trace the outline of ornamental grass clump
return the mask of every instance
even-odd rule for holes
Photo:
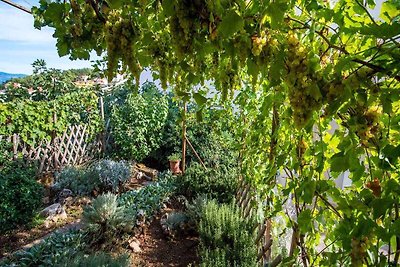
[[[200,253],[201,262],[200,266],[204,267],[227,266],[244,266],[248,267],[257,266],[257,250],[254,233],[255,223],[252,219],[243,219],[237,207],[233,204],[219,204],[213,200],[206,203],[202,209],[202,213],[199,225],[200,247]]]

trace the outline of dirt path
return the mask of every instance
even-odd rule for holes
[[[177,240],[169,240],[164,234],[161,227],[159,217],[158,217],[144,230],[144,234],[138,237],[142,251],[142,252],[133,254],[131,266],[161,267],[166,266],[180,266],[185,267],[191,264],[193,265],[197,260],[197,252],[198,238],[194,236],[187,236]]]

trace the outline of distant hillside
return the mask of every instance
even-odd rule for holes
[[[13,78],[18,78],[26,76],[25,74],[13,74],[2,72],[0,72],[0,84],[1,84]]]

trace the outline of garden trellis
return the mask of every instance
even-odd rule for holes
[[[30,146],[21,140],[20,136],[18,134],[14,134],[10,137],[0,137],[0,140],[6,140],[7,142],[12,144],[12,156],[14,160],[21,157],[28,162],[37,162],[38,166],[38,174],[57,171],[66,166],[75,165],[80,165],[94,158],[102,152],[104,146],[100,139],[90,140],[85,125],[70,125],[61,136],[57,136],[51,140],[43,140],[39,142],[34,146]]]

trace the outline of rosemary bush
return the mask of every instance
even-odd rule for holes
[[[244,266],[249,267],[257,266],[257,250],[254,233],[255,223],[252,219],[246,220],[242,219],[240,212],[234,204],[219,204],[213,200],[206,203],[202,209],[202,213],[199,226],[201,267],[229,266],[235,266],[240,267]]]

